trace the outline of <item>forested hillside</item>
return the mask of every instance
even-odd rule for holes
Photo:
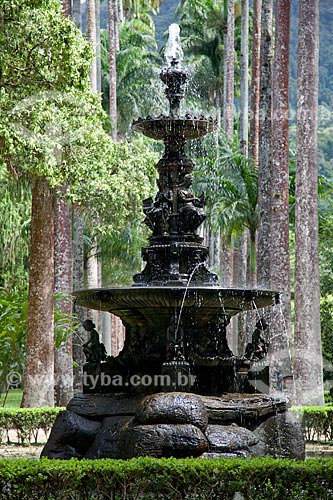
[[[153,17],[155,23],[156,33],[156,38],[159,48],[165,43],[165,39],[163,37],[169,25],[176,22],[175,16],[175,12],[177,8],[179,1],[177,0],[163,0],[162,4],[161,2],[159,13]]]

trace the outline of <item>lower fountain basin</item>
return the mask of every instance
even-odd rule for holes
[[[192,286],[188,287],[180,286],[128,286],[126,287],[117,287],[79,290],[73,292],[77,305],[101,311],[108,311],[124,319],[129,315],[133,315],[134,311],[139,311],[143,314],[165,315],[169,316],[178,308],[197,308],[199,314],[205,314],[205,310],[210,316],[222,308],[227,316],[232,316],[240,312],[273,305],[278,303],[280,297],[276,291],[261,289],[228,288],[215,286]]]

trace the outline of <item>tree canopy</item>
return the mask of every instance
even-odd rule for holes
[[[126,144],[114,144],[105,129],[107,118],[101,107],[99,96],[89,91],[88,70],[92,55],[91,48],[73,22],[62,15],[59,2],[52,0],[44,2],[16,2],[5,0],[0,16],[0,65],[0,148],[1,160],[13,174],[20,176],[24,174],[44,176],[52,187],[67,185],[67,195],[73,202],[89,206],[94,199],[93,210],[103,215],[105,221],[113,231],[120,228],[131,212],[136,209],[142,194],[149,192],[154,174],[152,166],[154,157],[140,147],[139,142],[130,149]],[[133,167],[140,158],[140,168]],[[134,161],[133,147],[136,154]]]

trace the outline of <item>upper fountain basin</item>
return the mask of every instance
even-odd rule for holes
[[[174,138],[193,139],[201,137],[216,129],[216,122],[211,118],[206,118],[203,116],[197,117],[189,115],[181,116],[173,115],[165,116],[162,115],[154,118],[149,116],[144,119],[140,118],[133,122],[132,129],[142,133],[147,136],[154,139],[161,140]]]

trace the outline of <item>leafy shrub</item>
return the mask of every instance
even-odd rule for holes
[[[2,408],[0,411],[0,432],[1,442],[5,442],[10,443],[9,433],[10,429],[16,431],[19,444],[37,443],[38,433],[39,430],[43,430],[47,434],[54,422],[56,417],[60,411],[64,410],[64,408]]]
[[[247,500],[280,500],[284,498],[291,500],[327,500],[333,498],[333,460],[309,460],[305,462],[267,458],[255,459],[162,459],[140,458],[127,461],[119,460],[82,460],[72,459],[68,461],[42,459],[38,460],[16,459],[18,460],[5,459],[0,461],[0,500],[29,500],[34,497],[43,500],[150,500],[154,499],[181,500],[233,500],[238,497]]]
[[[19,382],[24,370],[25,352],[27,330],[28,312],[28,294],[27,290],[19,291],[16,290],[8,292],[0,287],[0,390],[4,391],[11,386],[9,374],[14,373]],[[63,301],[68,300],[68,296],[62,292],[55,295],[54,322],[55,346],[57,350],[63,342],[77,329],[77,318],[72,314],[62,313],[59,304]]]
[[[297,415],[301,425],[304,437],[306,441],[333,441],[333,406],[317,407],[306,406],[302,407],[293,407],[291,410]]]
[[[0,380],[0,388],[6,388],[7,380],[7,376],[11,371],[19,374],[23,373],[25,350],[28,312],[27,291],[12,291],[8,292],[0,288]]]

